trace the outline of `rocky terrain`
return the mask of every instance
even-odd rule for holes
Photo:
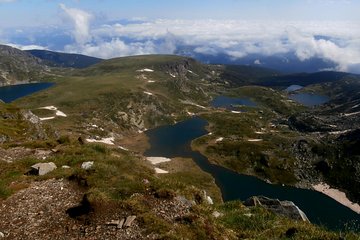
[[[355,92],[349,92],[357,83],[353,77],[336,79],[327,83],[311,84],[303,91],[321,91],[331,96],[332,100],[324,106],[308,109],[288,99],[287,93],[267,87],[252,86],[259,79],[277,77],[279,73],[270,70],[247,67],[203,65],[189,58],[162,55],[158,56],[141,56],[107,60],[85,69],[66,71],[54,78],[55,86],[9,104],[0,103],[0,186],[1,208],[0,233],[9,239],[247,239],[263,239],[265,232],[269,239],[289,238],[300,239],[337,239],[343,235],[310,224],[293,203],[259,197],[253,198],[251,205],[238,202],[223,203],[219,189],[210,175],[204,172],[190,159],[174,160],[174,164],[164,165],[163,174],[156,170],[142,155],[149,143],[143,132],[151,128],[175,123],[198,114],[209,122],[209,134],[193,141],[193,148],[200,151],[212,162],[239,172],[256,176],[269,182],[299,186],[309,188],[313,184],[325,181],[351,194],[352,199],[357,200],[358,179],[358,98]],[[234,106],[235,110],[212,107],[210,102],[219,94],[235,97],[244,97],[256,102],[256,107]],[[355,239],[359,236],[350,230],[344,234],[350,239]],[[8,53],[15,57],[18,50],[6,47]],[[41,61],[33,57],[35,70]],[[46,164],[46,173],[39,168]],[[351,186],[347,184],[350,180],[356,182]]]
[[[295,114],[289,118],[289,126],[311,137],[315,141],[304,141],[297,148],[299,162],[306,163],[308,170],[305,176],[311,179],[324,177],[328,181],[335,186],[346,191],[349,197],[356,202],[360,201],[360,196],[358,190],[360,182],[359,155],[358,148],[359,144],[360,110],[360,82],[358,76],[348,76],[341,80],[318,85],[314,85],[304,89],[304,91],[316,91],[331,96],[331,100],[322,106]],[[305,169],[300,166],[299,169]]]
[[[12,85],[17,84],[33,82],[38,82],[42,80],[45,76],[49,75],[51,71],[49,67],[45,66],[43,61],[40,59],[35,57],[29,53],[4,45],[0,45],[0,86]]]

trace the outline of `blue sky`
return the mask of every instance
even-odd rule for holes
[[[92,13],[97,16],[97,21],[122,19],[125,18],[147,18],[151,19],[158,18],[205,19],[203,18],[222,19],[257,19],[306,20],[360,20],[360,14],[357,13],[360,8],[360,1],[356,0],[244,0],[65,0],[61,1],[55,0],[0,0],[0,24],[2,27],[9,26],[35,26],[61,23],[61,11],[58,4],[62,3],[69,7],[79,8]]]
[[[360,67],[360,0],[0,0],[0,44],[6,44],[23,49],[30,49],[34,48],[79,53],[104,58],[143,54],[173,54],[185,49],[192,54],[201,54],[210,55],[225,54],[234,59],[241,58],[250,54],[273,55],[294,54],[302,61],[315,57],[335,62],[337,66],[336,70],[345,71]]]

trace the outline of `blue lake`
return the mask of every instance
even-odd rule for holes
[[[285,89],[285,91],[290,92],[296,91],[302,89],[303,87],[304,86],[296,85],[293,85],[289,86],[289,87]]]
[[[31,94],[45,89],[50,87],[54,85],[54,83],[50,83],[46,82],[48,83],[38,83],[26,84],[16,85],[10,86],[0,87],[0,99],[6,103],[9,103],[17,99]]]
[[[289,200],[294,202],[298,207],[304,211],[312,223],[320,224],[332,229],[343,229],[345,223],[353,221],[360,222],[360,216],[351,210],[332,199],[316,191],[300,189],[292,187],[268,184],[254,177],[243,175],[222,167],[209,163],[208,159],[198,152],[193,152],[190,145],[193,140],[208,133],[205,129],[208,122],[198,117],[196,117],[173,125],[161,127],[147,131],[146,133],[150,140],[151,148],[145,152],[145,156],[182,157],[192,158],[202,170],[211,174],[221,190],[224,201],[237,200],[235,199],[245,200],[251,196],[262,195],[272,198],[277,198],[281,200]]]
[[[258,106],[252,101],[248,99],[244,98],[235,98],[223,96],[219,96],[215,98],[211,103],[212,106],[218,108],[225,108],[229,110],[236,110],[237,108],[237,106],[245,106],[254,107]]]
[[[293,94],[289,96],[289,98],[306,106],[310,107],[318,105],[321,105],[329,101],[330,99],[329,97],[315,94],[305,93],[296,93],[298,94]]]

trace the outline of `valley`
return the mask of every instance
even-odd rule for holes
[[[331,72],[313,74],[285,75],[272,70],[243,66],[205,65],[190,58],[168,55],[150,55],[129,57],[106,60],[82,69],[48,67],[51,74],[38,80],[55,83],[51,87],[6,104],[0,102],[0,141],[3,154],[0,187],[0,196],[4,199],[10,199],[34,183],[51,179],[67,179],[79,185],[80,195],[85,194],[93,207],[93,213],[81,215],[78,222],[71,223],[82,229],[85,221],[91,222],[89,228],[96,228],[99,220],[110,221],[112,216],[103,209],[106,204],[119,209],[120,218],[125,217],[124,213],[137,215],[137,236],[159,238],[172,236],[171,232],[179,232],[183,238],[205,238],[209,233],[215,240],[225,236],[229,239],[258,237],[275,223],[280,223],[278,228],[271,231],[273,238],[283,235],[291,228],[299,229],[295,239],[309,239],[310,235],[325,239],[336,239],[338,233],[304,222],[297,222],[261,209],[244,207],[241,202],[254,195],[265,195],[282,200],[291,200],[307,214],[311,222],[324,225],[332,230],[345,229],[348,239],[357,239],[358,225],[347,228],[338,221],[359,221],[359,215],[322,194],[310,190],[315,184],[325,183],[346,193],[347,198],[353,202],[360,202],[358,190],[360,182],[358,127],[360,112],[359,83],[360,77],[356,75]],[[303,87],[294,93],[314,93],[330,97],[329,101],[317,106],[305,106],[289,98],[291,93],[284,91],[289,85],[302,83]],[[51,161],[59,168],[45,176],[29,176],[24,174],[33,163]],[[178,204],[186,214],[172,217],[148,207],[150,203],[160,201],[167,204]],[[168,157],[172,161],[153,165],[145,157]],[[253,191],[237,188],[238,181],[260,190]],[[89,170],[82,169],[81,164],[88,161],[94,161],[94,168]],[[165,135],[181,124],[190,125],[169,136]],[[330,220],[328,211],[320,209],[322,204],[332,209]],[[152,134],[165,128],[164,133],[155,138]],[[217,212],[222,216],[214,217],[213,212]],[[307,201],[296,201],[304,196]],[[218,104],[212,102],[220,96]]]

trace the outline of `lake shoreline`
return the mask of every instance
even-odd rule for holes
[[[314,190],[322,193],[333,199],[357,213],[360,214],[360,205],[357,203],[352,202],[347,198],[345,193],[337,189],[333,188],[331,188],[328,184],[324,183],[318,183],[320,184],[312,185],[312,186]]]

